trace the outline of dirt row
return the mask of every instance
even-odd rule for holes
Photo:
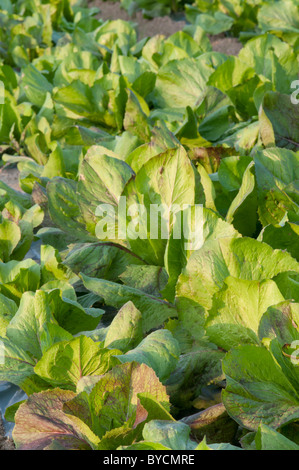
[[[97,17],[106,20],[122,19],[126,21],[131,21],[136,23],[139,39],[149,36],[153,36],[157,34],[163,34],[167,37],[174,33],[183,29],[186,24],[182,14],[155,18],[150,20],[143,18],[141,11],[132,17],[131,18],[128,14],[121,6],[119,2],[97,0],[93,0],[89,2],[90,7],[97,7],[101,10]],[[242,47],[242,44],[235,38],[228,38],[223,34],[209,38],[212,44],[213,50],[231,55],[237,55]],[[20,190],[18,182],[18,169],[9,167],[0,170],[0,179],[13,188],[17,190]]]
[[[4,426],[2,421],[1,412],[0,414],[0,451],[3,450],[15,450],[15,447],[13,442],[11,438],[5,437],[5,433]]]
[[[97,0],[93,0],[88,3],[92,7],[97,7],[101,10],[97,17],[106,20],[122,19],[126,21],[136,22],[139,39],[159,34],[163,34],[168,37],[178,31],[182,30],[186,24],[183,14],[179,14],[170,16],[158,17],[151,19],[143,18],[142,12],[138,12],[131,18],[126,11],[121,6],[119,2]],[[213,48],[213,50],[231,55],[237,55],[242,47],[242,45],[238,39],[226,37],[222,34],[210,38]]]

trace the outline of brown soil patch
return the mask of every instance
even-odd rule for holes
[[[224,54],[237,56],[242,48],[243,47],[241,42],[236,38],[225,37],[218,39],[211,37],[210,36],[210,40],[214,51],[224,53]]]
[[[15,447],[13,442],[12,439],[9,438],[5,436],[5,432],[3,423],[1,415],[1,412],[0,415],[0,451],[3,450],[15,450]]]
[[[138,12],[131,17],[121,6],[120,3],[116,2],[99,0],[93,0],[89,2],[89,6],[93,7],[97,7],[101,10],[97,17],[104,20],[113,20],[120,19],[133,22],[137,24],[138,38],[141,39],[145,37],[152,36],[159,34],[164,34],[165,36],[169,36],[174,33],[183,29],[186,24],[186,21],[177,21],[168,16],[162,17],[157,17],[151,20],[143,18],[142,12]]]
[[[137,24],[138,39],[150,36],[154,36],[158,34],[163,34],[167,37],[178,31],[182,30],[187,23],[181,19],[183,15],[177,15],[158,17],[151,19],[146,19],[142,17],[142,12],[138,12],[132,17],[121,7],[120,3],[116,2],[99,0],[93,0],[88,3],[92,7],[97,7],[101,10],[97,17],[105,20],[111,20],[120,19],[133,22]],[[225,37],[224,35],[219,35],[217,36],[209,36],[214,51],[225,53],[229,55],[237,55],[242,47],[242,45],[238,39]]]
[[[126,21],[130,21],[136,24],[139,39],[150,36],[150,37],[159,34],[163,34],[167,37],[184,28],[187,22],[181,19],[182,15],[176,16],[171,16],[157,17],[153,19],[147,19],[143,18],[142,13],[138,12],[132,17],[122,8],[119,2],[106,1],[100,0],[93,0],[88,3],[92,7],[97,7],[101,10],[97,17],[106,20],[122,19]],[[224,34],[214,36],[209,36],[214,51],[220,52],[230,55],[237,55],[243,46],[238,39],[224,36]],[[17,168],[8,167],[0,170],[0,180],[4,182],[14,189],[20,191],[18,177],[19,173]]]
[[[21,191],[19,184],[19,172],[17,168],[13,168],[9,167],[8,168],[4,168],[0,170],[0,181],[2,181],[12,188],[18,191]]]

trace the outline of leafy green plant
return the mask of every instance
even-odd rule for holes
[[[15,423],[13,437],[17,449],[174,450],[298,449],[298,366],[297,362],[299,258],[298,241],[298,107],[291,98],[298,73],[297,2],[289,0],[282,9],[280,2],[211,1],[199,0],[193,5],[183,2],[122,2],[132,12],[141,7],[148,17],[185,7],[189,25],[167,38],[161,35],[138,41],[134,24],[118,20],[104,22],[81,2],[27,2],[10,0],[0,4],[0,78],[6,90],[0,108],[1,167],[18,166],[20,193],[0,180],[0,345],[5,356],[0,365],[0,379],[18,385],[27,397],[6,410],[5,418]],[[213,51],[207,35],[221,32],[239,37],[244,45],[237,57]],[[153,237],[150,217],[152,205],[179,209],[158,215]],[[188,244],[195,225],[200,235],[200,245]],[[136,220],[132,207],[139,206],[147,217]]]

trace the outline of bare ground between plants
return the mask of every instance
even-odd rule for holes
[[[13,442],[12,439],[9,438],[5,436],[5,432],[3,423],[1,415],[1,412],[0,415],[0,451],[3,450],[15,450],[15,447]]]
[[[159,34],[164,34],[165,36],[169,36],[183,29],[186,23],[182,18],[183,15],[178,15],[159,17],[150,20],[143,18],[142,13],[138,12],[135,16],[131,17],[128,14],[120,5],[121,4],[117,2],[98,0],[93,0],[88,3],[92,7],[97,7],[101,10],[97,17],[106,20],[122,19],[127,21],[131,21],[137,24],[138,37],[141,39],[148,36],[153,36]],[[211,42],[214,51],[221,52],[230,55],[237,55],[243,46],[238,39],[225,37],[224,35],[218,35],[210,38]]]
[[[143,18],[142,13],[138,12],[134,17],[130,17],[126,11],[122,8],[118,2],[105,1],[101,0],[93,0],[88,3],[92,7],[97,7],[101,10],[97,16],[105,20],[110,20],[121,19],[134,22],[137,26],[138,35],[140,39],[144,37],[151,36],[158,34],[164,34],[165,36],[169,36],[174,33],[183,29],[186,24],[185,20],[179,19],[182,15],[175,17],[166,16],[164,17],[158,17],[151,20]],[[225,53],[229,55],[237,55],[242,47],[242,45],[238,39],[226,37],[223,35],[218,35],[210,38],[211,42],[214,51]],[[21,191],[20,190],[18,178],[19,173],[17,169],[10,167],[0,170],[0,180],[4,182],[14,189]]]
[[[19,172],[17,168],[9,167],[1,169],[0,170],[0,181],[2,181],[12,188],[18,191],[21,191],[19,184]]]

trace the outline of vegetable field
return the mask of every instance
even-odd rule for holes
[[[13,423],[11,446],[17,450],[145,450],[149,451],[251,450],[299,450],[299,0],[154,0],[121,0],[121,5],[132,17],[131,21],[101,19],[101,13],[94,5],[78,0],[0,0],[0,382],[20,387],[24,398],[3,409],[4,423]],[[186,21],[184,28],[167,37],[162,34],[140,38],[133,15],[140,11],[148,19],[166,15]],[[235,56],[212,50],[214,36],[240,41],[241,51]],[[14,188],[1,177],[11,169],[18,170],[18,189]],[[2,443],[11,438],[2,436]]]

